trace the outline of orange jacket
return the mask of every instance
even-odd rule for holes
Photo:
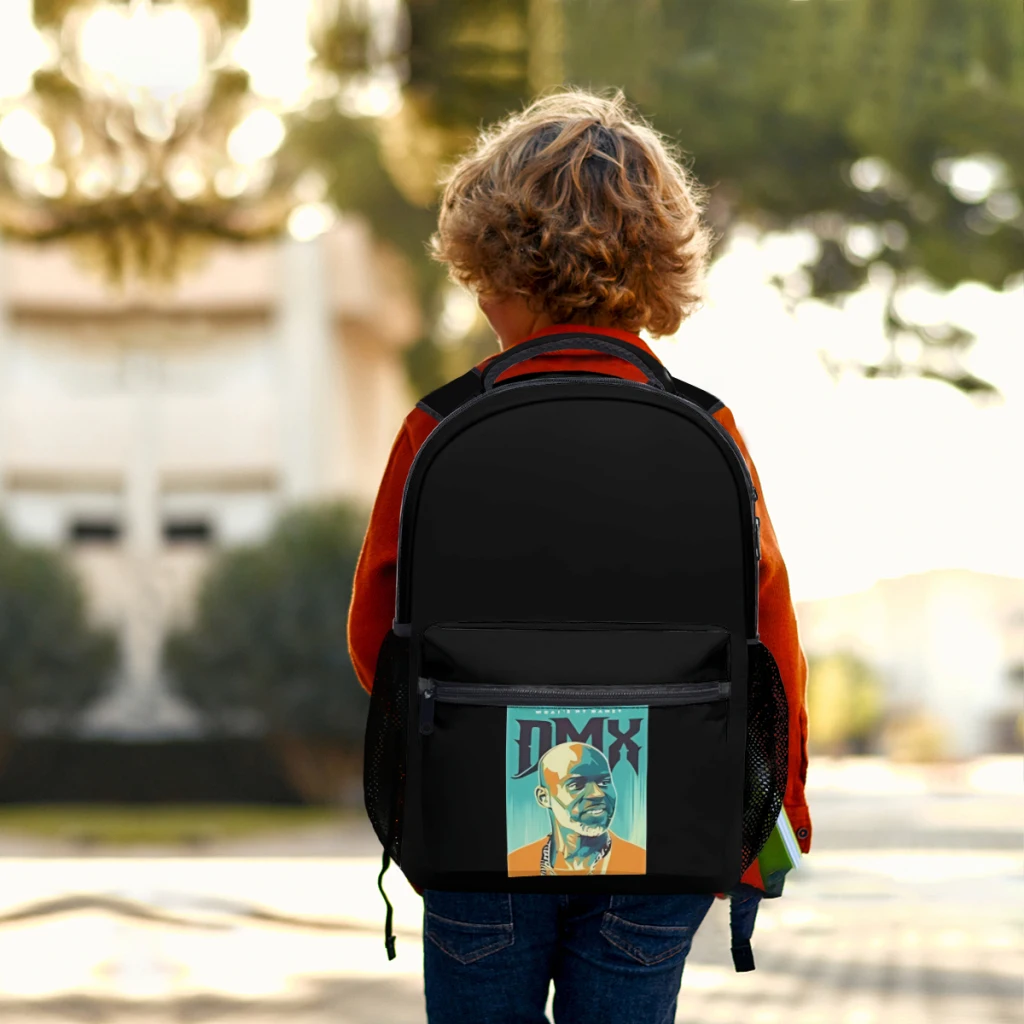
[[[348,621],[348,642],[351,659],[362,686],[371,690],[378,652],[395,614],[396,573],[400,510],[406,478],[415,454],[438,422],[423,410],[414,407],[397,435],[379,488],[356,569]],[[777,660],[788,698],[790,722],[789,771],[785,807],[803,852],[810,849],[811,824],[804,792],[807,765],[806,660],[800,644],[787,573],[765,503],[763,487],[730,410],[724,406],[712,414],[736,442],[747,463],[758,496],[755,511],[760,518],[761,556],[759,571],[759,635]],[[644,382],[642,371],[624,361],[585,349],[565,352],[541,354],[509,368],[503,379],[530,372],[582,369]],[[536,336],[567,331],[596,333],[618,337],[655,355],[636,334],[614,329],[560,325],[537,332]],[[743,880],[763,889],[755,861]]]

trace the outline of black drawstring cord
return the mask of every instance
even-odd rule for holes
[[[730,896],[730,928],[732,944],[731,950],[735,969],[738,972],[754,971],[755,965],[751,943],[757,911],[762,897],[755,895],[740,895],[733,892]]]
[[[385,945],[389,961],[396,959],[395,940],[393,929],[393,907],[387,896],[383,887],[383,880],[390,863],[390,854],[385,850],[382,860],[382,867],[378,877],[378,889],[386,905],[385,930]]]

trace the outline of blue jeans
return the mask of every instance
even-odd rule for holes
[[[555,983],[554,1016],[557,1024],[673,1024],[683,967],[694,934],[715,899],[712,895],[598,896],[567,895],[425,892],[424,965],[426,1003],[429,1024],[546,1024],[545,1010],[550,980]]]

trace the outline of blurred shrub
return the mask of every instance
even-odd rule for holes
[[[833,755],[870,752],[876,743],[883,716],[883,688],[880,676],[863,660],[850,652],[839,652],[808,659],[807,701],[809,724],[809,744],[813,752]]]
[[[988,748],[991,753],[1019,753],[1024,752],[1024,712],[1017,709],[1008,709],[996,713],[991,717]]]
[[[949,756],[949,737],[941,721],[933,714],[921,708],[908,708],[895,711],[888,716],[882,735],[883,753],[894,761],[905,762],[930,762],[943,760]]]
[[[263,731],[278,752],[294,784],[311,800],[335,800],[353,773],[357,774],[368,698],[358,683],[348,655],[346,626],[353,574],[367,521],[360,512],[338,503],[293,511],[283,518],[265,545],[225,552],[212,566],[201,591],[193,624],[168,636],[164,660],[175,689],[199,710],[215,732]]]
[[[94,629],[86,621],[84,595],[74,571],[57,552],[17,544],[0,524],[0,735],[28,728],[36,732],[67,732],[77,724],[81,712],[107,689],[118,658],[116,641],[111,631]]]

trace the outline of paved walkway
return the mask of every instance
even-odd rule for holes
[[[222,1022],[226,1024],[424,1024],[420,975],[419,900],[396,871],[389,875],[400,935],[398,960],[389,965],[383,953],[374,843],[364,830],[320,830],[307,835],[305,848],[293,837],[262,841],[261,848],[223,847],[210,857],[111,857],[8,856],[0,866],[0,1019],[4,1024]],[[758,971],[738,976],[730,968],[726,905],[718,903],[699,932],[685,972],[677,1021],[689,1024],[1021,1024],[1024,960],[1021,762],[1002,761],[976,766],[977,779],[898,770],[872,761],[820,765],[814,773],[815,851],[791,879],[784,899],[762,905],[755,944]]]

